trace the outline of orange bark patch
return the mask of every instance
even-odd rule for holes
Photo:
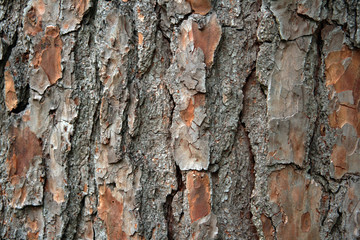
[[[337,94],[346,91],[351,91],[352,95],[353,103],[341,102],[340,108],[329,117],[329,121],[332,128],[342,128],[345,123],[351,124],[356,130],[359,137],[360,137],[360,118],[359,114],[360,98],[360,50],[351,50],[345,45],[342,50],[329,53],[325,60],[326,72],[326,86],[333,86]]]
[[[268,184],[269,188],[270,201],[278,204],[283,220],[277,228],[277,235],[278,239],[319,239],[320,225],[320,213],[319,208],[322,194],[321,187],[310,181],[310,179],[305,178],[303,174],[297,172],[291,167],[287,167],[281,170],[273,172],[270,176]]]
[[[139,32],[138,35],[138,41],[139,45],[143,45],[143,34]]]
[[[38,0],[40,1],[34,2],[34,4],[26,14],[24,22],[24,28],[25,34],[34,36],[38,33],[42,31],[42,15],[44,14],[45,10],[45,6],[43,2],[43,0]]]
[[[10,71],[8,70],[6,70],[4,74],[5,82],[5,103],[8,110],[10,111],[16,108],[18,101],[15,89],[13,77]]]
[[[274,228],[272,224],[270,219],[263,214],[261,216],[262,227],[264,235],[266,240],[270,240],[274,239]]]
[[[347,171],[348,167],[346,159],[347,153],[345,147],[336,145],[334,145],[332,154],[331,155],[331,161],[333,164],[335,169],[334,170],[334,174],[335,178],[341,178]]]
[[[211,212],[210,197],[210,184],[208,175],[206,173],[195,171],[190,171],[187,175],[187,179],[186,186],[189,192],[188,194],[188,198],[190,210],[190,216],[192,222],[196,221],[206,216]]]
[[[206,15],[211,9],[212,8],[210,0],[187,0],[190,4],[192,9],[194,12],[195,13],[203,15]]]
[[[30,240],[38,240],[39,238],[39,232],[35,233],[31,232],[28,232],[27,235],[27,239]]]
[[[194,113],[195,109],[201,106],[204,106],[205,104],[205,94],[199,93],[195,95],[194,94],[193,98],[190,98],[188,105],[188,107],[184,110],[180,111],[180,116],[187,126],[190,127],[192,122],[194,118]]]
[[[35,240],[39,239],[39,232],[38,221],[36,220],[32,220],[28,218],[26,224],[29,229],[30,227],[30,231],[27,232],[27,239],[30,240]]]
[[[59,34],[59,27],[50,26],[46,28],[45,36],[42,38],[40,43],[35,46],[35,56],[33,60],[33,64],[35,68],[41,67],[46,74],[51,85],[57,82],[58,79],[62,77],[61,62],[62,41]]]
[[[351,125],[356,129],[358,137],[360,137],[360,113],[354,108],[350,106],[345,105],[341,105],[338,110],[329,115],[329,122],[331,127],[336,128],[341,128],[347,123]]]
[[[198,29],[198,24],[193,22],[192,27],[195,48],[201,48],[204,54],[205,62],[208,67],[213,63],[214,54],[220,40],[221,34],[222,33],[221,28],[218,22],[215,14],[213,15],[212,15],[210,20],[208,24],[201,30]]]
[[[9,174],[10,180],[12,184],[16,184],[20,178],[25,176],[29,168],[32,163],[35,156],[42,156],[42,150],[41,143],[34,133],[29,130],[29,128],[21,129],[16,128],[12,128],[9,132],[9,136],[11,143],[10,147],[7,161],[9,169]]]
[[[107,235],[109,239],[120,239],[122,240],[127,239],[126,233],[122,231],[123,215],[123,203],[114,197],[110,189],[104,186],[100,186],[100,195],[98,211],[99,216],[104,222],[106,226],[107,231]]]
[[[195,110],[192,99],[190,99],[189,102],[188,107],[184,110],[180,111],[180,115],[182,119],[188,127],[190,127],[192,122],[194,118],[194,108]]]

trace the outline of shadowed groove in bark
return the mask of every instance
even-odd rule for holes
[[[173,240],[174,238],[174,228],[173,223],[174,225],[174,219],[172,205],[174,196],[180,191],[184,191],[185,186],[182,180],[182,174],[180,169],[178,165],[176,165],[176,171],[177,185],[177,189],[171,191],[173,192],[166,197],[166,201],[164,204],[164,211],[165,219],[167,222],[167,236],[169,240]]]
[[[76,235],[82,210],[83,212],[85,201],[85,195],[81,194],[84,186],[79,184],[84,181],[86,185],[86,179],[82,179],[80,170],[83,166],[81,163],[84,158],[90,160],[90,152],[84,149],[88,147],[93,150],[93,146],[85,146],[92,144],[84,139],[87,134],[88,127],[92,132],[96,121],[93,117],[99,114],[95,112],[99,110],[98,106],[93,107],[89,106],[88,96],[81,94],[83,88],[87,89],[86,85],[88,80],[84,74],[86,71],[86,67],[95,69],[94,75],[89,78],[96,82],[91,85],[97,93],[96,95],[100,96],[100,83],[97,74],[97,67],[90,62],[90,51],[86,52],[82,50],[78,50],[78,44],[88,44],[90,50],[93,46],[95,37],[93,23],[95,21],[95,17],[97,6],[97,0],[94,0],[92,8],[85,14],[80,30],[74,34],[77,40],[74,49],[75,60],[80,61],[75,67],[75,74],[78,84],[73,93],[74,98],[78,97],[80,100],[79,112],[74,124],[74,128],[80,126],[71,139],[71,149],[68,155],[67,176],[69,183],[69,195],[64,212],[65,220],[67,217],[64,233],[61,239],[73,239]],[[93,119],[92,125],[89,125],[91,119]],[[86,32],[90,32],[86,34],[81,34],[82,32]],[[97,103],[102,98],[98,97]],[[91,131],[90,136],[94,135]],[[83,80],[86,84],[82,83]]]

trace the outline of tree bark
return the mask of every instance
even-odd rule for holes
[[[356,239],[360,237],[360,3],[356,0],[266,0],[260,1],[242,0],[61,0],[0,0],[0,191],[0,239],[342,239]]]

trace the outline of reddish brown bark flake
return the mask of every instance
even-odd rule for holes
[[[188,105],[188,107],[184,110],[180,111],[180,115],[182,119],[188,127],[190,127],[195,116],[194,117],[194,112],[196,108],[200,107],[205,105],[205,94],[197,93],[199,94],[194,95],[193,98],[194,99],[190,98]]]
[[[333,86],[333,87],[337,94],[346,91],[350,91],[353,99],[352,103],[346,102],[341,102],[341,104],[329,118],[330,123],[332,128],[342,128],[345,123],[349,123],[356,129],[358,137],[360,137],[360,124],[359,109],[358,107],[360,103],[360,50],[352,51],[345,45],[341,50],[329,53],[325,60],[326,72],[326,86]]]
[[[333,150],[331,156],[331,161],[333,164],[335,169],[334,170],[334,174],[337,179],[342,177],[347,171],[348,168],[346,159],[347,153],[345,147],[336,145],[334,145]]]
[[[209,68],[213,62],[214,54],[217,47],[219,43],[220,39],[222,33],[221,28],[218,22],[215,14],[210,17],[211,18],[209,22],[204,28],[200,30],[198,24],[194,22],[192,26],[193,35],[195,48],[201,48],[204,53],[205,61],[206,64]]]
[[[115,239],[123,240],[127,239],[126,233],[122,231],[123,215],[123,202],[114,197],[110,189],[104,186],[100,186],[100,197],[99,202],[98,213],[99,217],[103,220],[106,226],[108,239]]]
[[[27,239],[30,240],[35,240],[39,239],[39,230],[38,221],[34,219],[34,220],[28,218],[26,224],[29,229],[29,231],[27,233]]]
[[[263,214],[261,216],[262,227],[264,235],[266,240],[270,240],[274,239],[274,233],[275,231],[270,219]]]
[[[28,128],[21,129],[13,127],[9,133],[9,138],[11,139],[11,143],[9,153],[7,161],[9,170],[9,174],[10,180],[12,184],[16,184],[19,180],[19,178],[24,177],[33,161],[34,157],[42,155],[42,149],[40,140],[36,136],[32,131]]]
[[[331,159],[334,169],[333,173],[335,178],[339,179],[340,178],[349,171],[356,171],[357,163],[356,161],[352,161],[352,166],[348,157],[353,154],[353,151],[348,148],[348,139],[352,138],[355,131],[358,138],[360,137],[360,55],[360,50],[352,50],[345,46],[344,45],[340,51],[330,52],[325,60],[326,85],[334,94],[336,102],[331,109],[332,112],[329,116],[329,125],[333,128],[341,129],[338,133],[338,143],[333,147],[333,151],[331,155]],[[343,130],[345,125],[354,127],[354,131],[349,131]]]
[[[319,211],[322,194],[321,187],[310,180],[300,173],[296,172],[292,167],[287,167],[281,170],[273,172],[270,176],[269,183],[269,191],[270,201],[278,204],[282,217],[282,221],[277,228],[277,235],[278,239],[319,239],[320,225],[320,211]]]
[[[59,34],[59,27],[50,26],[46,28],[45,35],[41,40],[40,43],[36,45],[35,50],[35,56],[33,60],[33,64],[35,68],[41,67],[46,74],[51,85],[55,83],[62,77],[61,60],[62,45],[62,41]]]
[[[211,213],[210,198],[210,184],[208,175],[206,173],[195,171],[190,171],[187,175],[187,188],[189,192],[188,194],[188,198],[190,210],[190,216],[192,222],[196,221],[206,216]]]
[[[206,15],[211,9],[212,8],[210,0],[186,0],[190,3],[192,10],[193,8],[194,13],[200,14],[202,15]]]
[[[189,102],[188,106],[185,110],[181,111],[180,110],[180,115],[182,119],[188,127],[190,127],[192,122],[194,118],[194,107],[192,99],[190,99]]]

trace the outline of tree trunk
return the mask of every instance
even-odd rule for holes
[[[0,122],[0,239],[333,239],[356,239],[360,237],[360,3],[356,0],[266,0],[260,1],[242,0],[61,0],[1,0],[0,11]]]

